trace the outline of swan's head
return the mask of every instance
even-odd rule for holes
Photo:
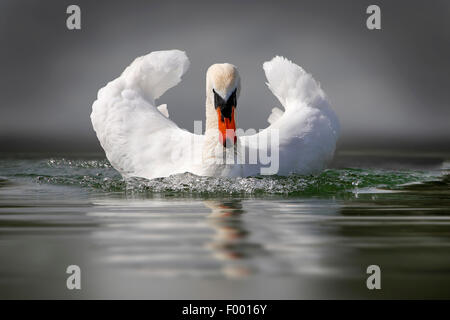
[[[227,63],[215,64],[209,67],[206,77],[206,91],[207,97],[212,100],[210,104],[214,106],[218,121],[219,139],[223,146],[234,145],[237,139],[235,132],[236,128],[235,119],[235,110],[237,106],[237,101],[240,91],[240,79],[239,74],[235,66]]]

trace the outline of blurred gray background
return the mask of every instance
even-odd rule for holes
[[[262,63],[276,55],[284,55],[303,67],[321,83],[341,121],[342,131],[339,149],[396,149],[450,151],[450,1],[238,1],[232,0],[212,1],[49,1],[1,0],[0,5],[0,98],[0,151],[101,151],[90,122],[91,105],[99,89],[120,74],[135,57],[155,50],[176,49],[186,50],[191,62],[191,67],[180,84],[166,93],[158,102],[168,104],[171,117],[182,127],[192,131],[194,120],[204,120],[205,72],[209,65],[218,62],[229,62],[238,66],[242,79],[242,93],[238,105],[238,126],[244,128],[264,128],[271,109],[279,104],[266,87]],[[66,7],[77,3],[82,9],[82,31],[66,30]],[[371,4],[380,5],[382,12],[382,30],[369,31],[366,27],[366,7]]]

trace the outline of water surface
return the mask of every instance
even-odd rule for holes
[[[359,153],[340,153],[331,168],[316,176],[260,177],[230,179],[201,177],[184,174],[156,180],[134,179],[125,182],[101,155],[79,154],[0,154],[0,298],[219,298],[226,299],[257,298],[280,299],[317,298],[450,298],[450,162],[447,155],[419,154],[394,155]],[[69,291],[66,287],[66,267],[73,264],[80,266],[82,273],[82,291]],[[373,264],[379,265],[382,273],[382,290],[369,291],[366,286],[366,267]]]

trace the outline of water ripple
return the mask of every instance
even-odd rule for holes
[[[203,195],[207,194],[232,195],[293,195],[322,196],[363,193],[368,190],[400,190],[404,185],[419,184],[442,180],[442,173],[435,173],[407,170],[403,171],[376,169],[356,169],[352,168],[338,169],[328,169],[317,175],[291,175],[286,177],[276,176],[260,176],[241,178],[208,177],[198,176],[190,173],[178,174],[167,177],[149,180],[141,178],[135,178],[124,180],[117,171],[115,171],[106,159],[96,160],[90,160],[57,158],[36,161],[23,161],[11,168],[11,177],[28,179],[41,184],[65,185],[75,186],[94,191],[144,194],[163,193],[167,195],[174,194]],[[7,171],[3,173],[8,178]]]

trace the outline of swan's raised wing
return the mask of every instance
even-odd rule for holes
[[[178,127],[168,116],[167,105],[156,106],[155,101],[168,89],[178,84],[189,66],[189,61],[184,52],[177,50],[169,51],[157,51],[135,59],[124,71],[121,76],[110,82],[106,86],[99,90],[97,100],[93,103],[91,118],[94,129],[110,163],[126,178],[133,176],[151,178],[189,171],[194,172],[193,168],[195,161],[199,156],[192,142],[202,138]]]
[[[276,173],[280,175],[286,175],[291,173],[308,174],[322,170],[333,157],[334,152],[339,133],[339,123],[337,117],[331,108],[323,91],[315,80],[299,66],[283,57],[278,56],[269,61],[264,63],[263,67],[268,81],[267,85],[283,106],[285,111],[275,107],[268,119],[270,126],[255,135],[240,137],[240,141],[245,149],[246,154],[250,153],[262,155],[270,155],[264,161],[270,160],[271,164],[266,164],[259,160],[257,165],[246,166],[246,175],[253,175],[263,173]],[[270,143],[271,139],[277,140],[277,135],[279,140],[278,149]],[[261,167],[272,167],[269,171],[260,171]],[[261,143],[264,139],[268,139],[268,143]],[[278,164],[273,162],[278,160]]]

